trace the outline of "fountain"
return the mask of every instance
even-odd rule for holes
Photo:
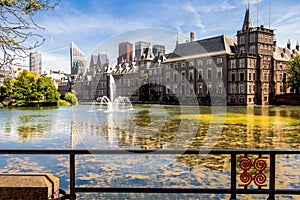
[[[107,112],[123,111],[130,110],[134,110],[131,103],[130,99],[127,97],[119,96],[116,98],[115,99],[116,93],[116,86],[114,78],[112,74],[110,74],[110,87],[109,85],[110,93],[110,98],[106,97],[108,96],[99,97],[97,98],[97,102],[100,102],[100,106],[107,105]],[[102,108],[99,109],[102,110]]]

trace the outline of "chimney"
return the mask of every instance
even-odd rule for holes
[[[290,38],[287,43],[287,48],[290,49],[291,49],[291,45]]]
[[[276,48],[277,44],[277,41],[275,40],[274,39],[273,44]]]
[[[194,40],[194,32],[190,32],[190,42],[193,42]]]

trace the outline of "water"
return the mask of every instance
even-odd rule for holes
[[[220,149],[300,149],[300,107],[291,107],[287,106],[277,107],[254,107],[250,108],[242,107],[199,107],[148,105],[134,106],[134,110],[115,112],[105,112],[100,110],[89,112],[91,105],[80,105],[82,106],[51,108],[25,109],[0,109],[0,144],[3,149],[96,149],[205,149],[209,148]],[[228,187],[230,183],[230,157],[225,155],[201,157],[194,155],[173,155],[167,156],[141,155],[117,156],[108,155],[102,156],[90,155],[88,156],[76,156],[77,186],[134,187],[204,187],[208,188],[217,187]],[[16,173],[20,172],[51,173],[60,178],[62,189],[68,190],[69,181],[68,156],[59,156],[1,155],[0,160],[0,173]],[[283,175],[277,177],[276,183],[279,188],[287,188],[300,189],[300,181],[298,169],[300,164],[297,156],[282,155],[277,157],[278,173]],[[78,199],[196,199],[228,199],[229,195],[190,195],[168,194],[96,194],[88,195],[80,193]],[[296,199],[296,197],[288,196],[281,196],[280,199]],[[256,196],[252,199],[260,199],[260,196]],[[250,196],[240,197],[244,199]]]

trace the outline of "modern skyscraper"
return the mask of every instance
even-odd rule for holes
[[[139,60],[140,60],[143,53],[144,53],[145,49],[150,48],[150,43],[149,43],[142,41],[138,41],[140,42],[136,42],[135,45],[135,58]]]
[[[119,51],[118,64],[122,63],[124,61],[132,61],[133,59],[133,44],[128,42],[123,42],[119,44]]]
[[[71,67],[71,75],[77,75],[84,72],[86,68],[86,65],[87,59],[83,52],[72,42],[71,45],[70,49]]]
[[[165,53],[165,46],[163,45],[153,45],[152,50],[152,51],[155,57],[156,56],[157,56],[161,53],[163,56]]]
[[[38,52],[31,52],[29,58],[29,70],[32,71],[36,72],[39,76],[42,72],[42,54]]]

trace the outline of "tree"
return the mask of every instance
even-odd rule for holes
[[[73,89],[71,92],[67,92],[65,95],[64,99],[69,102],[73,105],[78,105],[78,100],[76,96],[76,93]]]
[[[38,78],[37,83],[37,90],[39,97],[39,99],[42,99],[48,102],[56,102],[60,99],[60,95],[52,81],[50,77],[42,76]]]
[[[60,0],[0,0],[0,65],[11,65],[15,60],[24,58],[28,56],[28,51],[29,51],[43,44],[45,39],[39,34],[35,31],[43,28],[37,24],[34,20],[34,16],[40,11],[44,11],[53,8],[58,4]]]
[[[10,97],[12,94],[13,83],[11,78],[10,77],[6,77],[4,80],[3,86],[0,86],[0,102],[3,106],[4,104],[5,99]]]
[[[297,56],[290,61],[289,60],[288,66],[286,70],[287,75],[287,86],[292,88],[297,93],[299,93],[300,83],[300,56]]]
[[[26,70],[22,70],[24,71],[20,72],[14,83],[13,92],[13,98],[15,98],[17,100],[21,100],[30,101],[39,99],[39,95],[40,96],[37,91],[37,81],[38,77],[36,73],[37,72],[30,72]]]

